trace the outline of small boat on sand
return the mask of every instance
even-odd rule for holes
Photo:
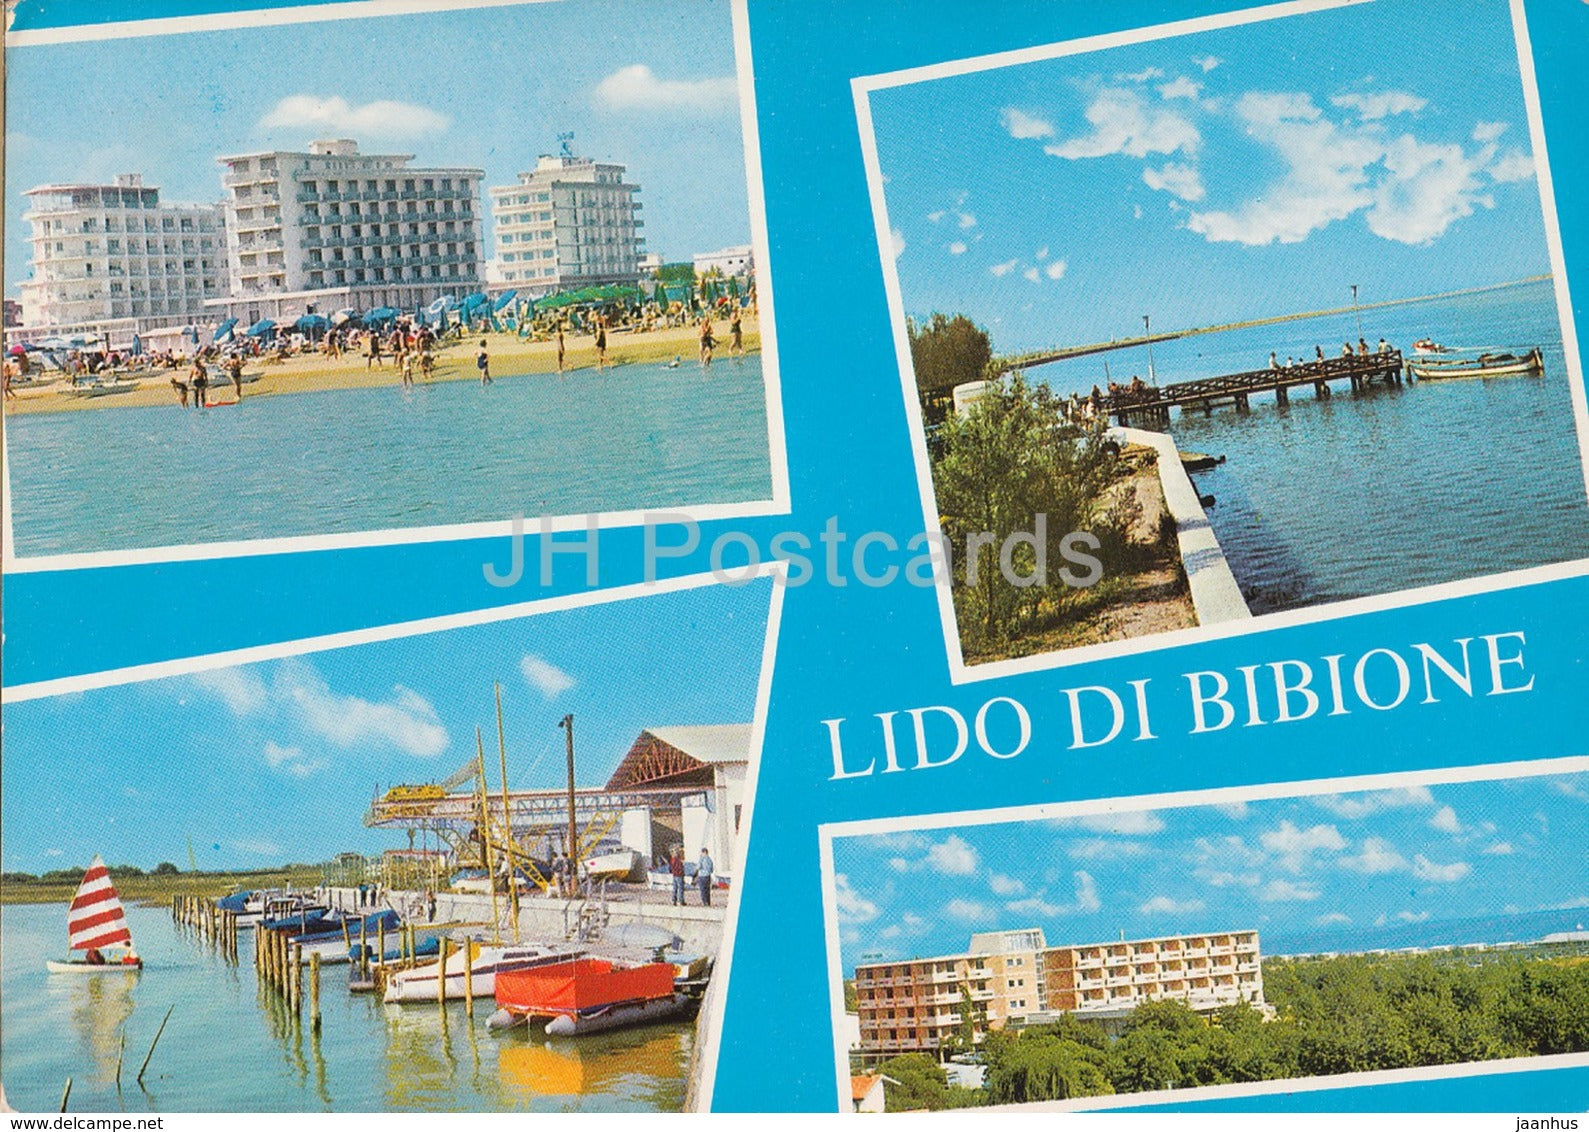
[[[69,907],[67,922],[70,951],[84,951],[83,958],[45,961],[47,969],[51,974],[121,975],[138,973],[142,968],[142,961],[136,954],[122,904],[102,858],[96,855],[79,886]]]
[[[501,1030],[528,1023],[542,1025],[548,1036],[573,1036],[651,1023],[685,1015],[696,1008],[699,1001],[675,989],[677,970],[673,963],[658,961],[635,963],[586,956],[569,961],[498,974],[495,983],[495,998],[499,1009],[487,1020],[488,1029]]]
[[[1474,358],[1455,358],[1409,361],[1407,368],[1414,377],[1427,380],[1528,375],[1542,375],[1544,367],[1541,348],[1537,346],[1526,354],[1520,355],[1508,352],[1481,354]]]
[[[137,381],[124,381],[116,380],[109,382],[96,381],[88,384],[77,386],[70,390],[74,396],[92,398],[132,392],[140,387]]]

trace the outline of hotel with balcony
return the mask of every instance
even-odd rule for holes
[[[643,221],[638,217],[640,186],[625,181],[625,167],[564,154],[540,157],[534,170],[521,173],[516,185],[490,188],[494,238],[492,284],[498,290],[514,289],[533,296],[592,285],[638,282],[641,276],[640,261],[644,253]]]
[[[408,311],[446,295],[460,296],[478,290],[483,282],[483,244],[480,188],[485,174],[479,168],[421,168],[412,166],[413,155],[361,154],[354,140],[313,141],[307,152],[274,151],[221,157],[228,235],[229,294],[210,305],[214,318],[236,317],[248,324],[261,318],[290,319],[312,310],[325,315],[345,307],[363,310],[386,306]]]
[[[1141,1003],[1173,999],[1203,1013],[1243,1001],[1264,1009],[1258,932],[1242,930],[1092,944],[1049,946],[1040,928],[974,934],[966,953],[932,958],[861,964],[855,974],[862,1057],[874,1061],[909,1052],[937,1053],[962,1032],[964,1003],[972,1002],[972,1041],[979,1044],[987,1030],[1048,1022],[1063,1013],[1115,1024]]]
[[[163,203],[158,187],[144,185],[140,173],[118,175],[112,183],[47,184],[27,191],[28,205],[24,218],[31,226],[32,277],[20,285],[22,324],[28,334],[115,331],[118,339],[129,338],[133,326],[148,329],[189,324],[207,318],[205,302],[227,292],[224,215],[220,204]]]

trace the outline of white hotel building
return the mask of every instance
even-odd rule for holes
[[[409,311],[444,295],[461,295],[479,289],[483,281],[483,245],[480,189],[484,174],[479,168],[416,168],[413,155],[360,154],[355,140],[314,141],[307,152],[274,151],[221,157],[228,230],[229,296],[211,304],[212,318],[232,316],[249,323],[260,318],[291,319],[312,309],[325,315],[346,306],[364,310],[385,306]]]
[[[52,332],[95,330],[120,322],[130,338],[131,319],[143,329],[182,325],[206,318],[205,302],[227,292],[224,215],[220,204],[162,203],[157,187],[143,185],[141,174],[122,174],[111,184],[48,184],[27,191],[29,206],[24,218],[31,225],[32,277],[20,286],[24,327]]]
[[[494,227],[493,285],[499,289],[515,289],[534,295],[591,285],[639,282],[644,243],[637,185],[625,181],[625,166],[566,155],[541,155],[534,170],[520,173],[518,184],[490,189]]]

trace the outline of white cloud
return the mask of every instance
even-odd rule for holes
[[[1012,259],[989,267],[990,273],[996,277],[1002,277],[1007,275],[1017,267],[1019,260]]]
[[[1017,879],[996,872],[989,875],[989,887],[996,895],[1005,896],[1019,896],[1025,892],[1025,885]]]
[[[199,688],[219,697],[233,714],[239,716],[252,714],[263,709],[269,697],[264,681],[254,669],[233,667],[200,672],[193,675],[192,680]]]
[[[1427,921],[1430,917],[1430,913],[1426,911],[1417,913],[1405,910],[1397,913],[1395,918],[1405,923],[1421,923]]]
[[[267,764],[271,768],[300,779],[309,777],[326,766],[325,761],[308,757],[300,747],[278,744],[272,741],[266,741],[263,748],[263,755]]]
[[[1135,219],[1141,219],[1144,214],[1143,210],[1140,205],[1133,205],[1133,215]]]
[[[283,848],[275,842],[267,840],[241,839],[229,842],[229,847],[238,852],[246,855],[263,857],[278,858],[283,857]]]
[[[1093,877],[1085,871],[1078,871],[1074,874],[1075,888],[1075,906],[1076,910],[1087,913],[1097,912],[1102,906]]]
[[[894,857],[889,859],[887,863],[889,868],[894,871],[900,873],[908,872],[911,867],[910,862],[904,858],[900,857]]]
[[[939,209],[927,214],[927,218],[931,223],[938,224],[947,215],[946,210]]]
[[[1057,259],[1047,264],[1044,270],[1045,273],[1050,280],[1059,280],[1065,275],[1068,265],[1066,259]]]
[[[1195,126],[1186,118],[1172,110],[1150,106],[1137,91],[1114,88],[1100,91],[1084,114],[1093,129],[1090,134],[1045,146],[1045,152],[1066,159],[1090,158],[1116,154],[1138,157],[1179,152],[1194,155],[1202,139]]]
[[[1318,898],[1321,892],[1315,887],[1278,878],[1265,886],[1259,894],[1259,899],[1266,902],[1295,902],[1310,901]]]
[[[1476,123],[1471,135],[1472,140],[1481,143],[1496,141],[1509,127],[1508,123],[1497,121],[1481,121]]]
[[[1337,863],[1343,868],[1369,875],[1385,874],[1407,868],[1407,862],[1386,839],[1378,837],[1369,837],[1363,842],[1360,853],[1355,856],[1340,858]]]
[[[1414,875],[1421,879],[1441,883],[1450,883],[1462,880],[1471,873],[1471,867],[1467,862],[1457,861],[1450,864],[1440,864],[1432,862],[1421,854],[1414,857]]]
[[[1164,72],[1159,68],[1150,66],[1139,72],[1122,74],[1118,77],[1125,81],[1141,83],[1165,77]]]
[[[1144,914],[1157,914],[1180,915],[1195,913],[1203,910],[1205,906],[1202,900],[1177,901],[1168,896],[1160,895],[1152,898],[1139,906],[1138,911]]]
[[[1032,266],[1022,272],[1023,277],[1029,281],[1035,283],[1041,282],[1041,273],[1038,267]]]
[[[1202,88],[1200,84],[1183,76],[1177,78],[1158,87],[1158,91],[1161,97],[1166,100],[1177,99],[1196,99],[1199,95]]]
[[[1277,856],[1280,866],[1293,874],[1300,873],[1309,864],[1313,853],[1321,851],[1337,852],[1346,848],[1348,844],[1334,825],[1319,824],[1305,830],[1298,828],[1287,818],[1275,829],[1261,834],[1260,843]]]
[[[527,681],[547,699],[552,699],[573,688],[577,682],[572,676],[544,658],[534,654],[528,654],[522,658],[520,665],[521,671]]]
[[[1219,888],[1232,887],[1257,887],[1261,882],[1261,875],[1252,872],[1238,873],[1226,870],[1215,871],[1199,870],[1196,874],[1198,878],[1213,887]]]
[[[1034,254],[1034,258],[1039,261],[1048,259],[1051,250],[1047,244],[1037,249]]]
[[[1095,815],[1078,819],[1078,824],[1084,828],[1099,833],[1129,836],[1145,836],[1161,832],[1164,828],[1164,821],[1151,811],[1123,811],[1114,813]]]
[[[1183,201],[1194,202],[1202,200],[1207,195],[1199,171],[1191,165],[1171,162],[1158,169],[1145,168],[1142,174],[1143,182],[1156,191],[1166,191]]]
[[[1327,926],[1339,924],[1348,925],[1352,923],[1351,917],[1341,912],[1332,912],[1317,917],[1313,922],[1318,926]]]
[[[962,230],[968,230],[977,226],[977,219],[974,214],[966,212],[957,212],[957,219],[958,227]]]
[[[1216,805],[1214,809],[1229,819],[1238,821],[1244,820],[1249,816],[1250,808],[1246,802],[1235,802]]]
[[[434,707],[420,694],[401,685],[394,686],[390,700],[378,701],[333,692],[319,674],[306,663],[285,664],[278,674],[278,694],[296,713],[301,724],[311,732],[343,749],[366,744],[387,744],[413,756],[433,757],[442,753],[448,745],[448,735]]]
[[[955,897],[944,906],[943,912],[950,918],[973,923],[980,923],[989,920],[994,914],[991,908],[978,902]]]
[[[1427,104],[1427,100],[1407,92],[1399,91],[1384,91],[1382,92],[1350,93],[1334,96],[1330,100],[1333,105],[1354,110],[1362,120],[1369,121],[1382,119],[1390,115],[1421,111]]]
[[[968,249],[966,244],[961,241],[955,241],[947,245],[947,249],[951,255],[960,255],[965,253]]]
[[[1513,854],[1515,850],[1511,843],[1506,841],[1500,841],[1491,845],[1482,851],[1484,855],[1500,856]]]
[[[980,859],[974,847],[955,834],[951,834],[945,841],[933,845],[927,852],[927,864],[936,871],[948,875],[971,875],[979,869]]]
[[[1461,834],[1463,827],[1453,808],[1449,804],[1439,808],[1428,823],[1429,827],[1439,831],[1454,835]]]
[[[1042,118],[1027,114],[1014,107],[1007,107],[1001,113],[1000,122],[1013,139],[1032,139],[1045,138],[1054,136],[1053,124]]]
[[[1114,840],[1099,837],[1085,839],[1070,843],[1066,848],[1067,855],[1078,860],[1112,860],[1144,856],[1148,851],[1147,847],[1138,842]]]
[[[1034,896],[1020,900],[1009,902],[1004,906],[1007,911],[1020,915],[1034,915],[1046,918],[1054,918],[1068,911],[1065,907],[1049,903],[1040,897]]]
[[[901,230],[897,228],[893,228],[890,233],[891,241],[891,249],[893,257],[897,260],[906,248],[906,240]]]
[[[1460,145],[1423,143],[1405,134],[1389,144],[1382,159],[1389,174],[1374,191],[1374,202],[1365,217],[1371,231],[1384,238],[1411,245],[1426,244],[1443,234],[1456,221],[1472,214],[1476,207],[1493,208],[1494,200],[1483,193],[1478,175],[1489,163],[1494,153],[1487,148],[1470,157]]]
[[[1589,895],[1581,895],[1560,903],[1548,906],[1545,910],[1562,911],[1589,908]]]
[[[1325,795],[1314,799],[1315,804],[1340,818],[1357,820],[1382,811],[1404,808],[1414,808],[1434,804],[1433,796],[1425,786],[1416,786],[1385,791],[1346,795]]]
[[[433,136],[445,132],[453,123],[448,115],[419,105],[389,100],[379,100],[356,106],[339,96],[325,97],[308,94],[295,94],[283,98],[257,123],[260,129],[310,130],[321,136],[326,135],[399,139]]]
[[[1491,179],[1498,183],[1509,183],[1527,180],[1535,175],[1535,165],[1533,157],[1515,149],[1496,159],[1488,168],[1487,172]]]
[[[876,918],[880,911],[878,905],[862,896],[852,888],[847,874],[838,873],[834,876],[836,897],[836,909],[840,919],[851,924],[868,922]]]
[[[1192,62],[1198,65],[1205,74],[1213,70],[1225,61],[1217,56],[1208,55],[1206,56],[1192,56]]]
[[[598,102],[609,110],[653,112],[717,112],[737,107],[737,80],[731,76],[684,80],[660,78],[645,64],[634,64],[619,69],[601,80],[594,89]]]

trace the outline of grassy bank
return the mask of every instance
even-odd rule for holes
[[[281,869],[247,872],[151,873],[138,876],[114,875],[114,883],[124,902],[148,905],[168,905],[175,894],[217,897],[231,891],[278,888],[310,888],[320,884],[322,874],[318,866],[289,866]],[[11,875],[0,881],[0,904],[27,904],[64,903],[70,901],[80,880],[48,878],[18,879]]]
[[[244,399],[324,390],[399,386],[401,377],[391,357],[385,357],[381,368],[369,368],[363,355],[346,354],[334,359],[318,354],[294,356],[279,362],[253,360],[245,368],[247,374],[260,373],[259,380],[244,386]],[[482,337],[488,343],[493,379],[533,376],[557,376],[556,343],[527,341],[508,333],[490,333],[447,344],[436,351],[434,381],[479,381],[474,358]],[[17,387],[16,398],[5,402],[5,411],[10,414],[95,410],[145,406],[178,407],[177,395],[169,381],[172,374],[186,377],[185,367],[141,379],[137,390],[112,396],[82,397],[73,395],[64,379],[39,387]],[[624,366],[663,363],[679,356],[683,369],[698,373],[698,339],[694,327],[609,335],[608,362],[620,376]],[[594,370],[597,358],[592,336],[565,337],[565,370]],[[211,400],[230,401],[235,394],[224,375],[212,372]],[[753,321],[747,320],[743,341],[747,352],[759,352],[760,338]],[[714,364],[729,364],[727,326],[722,324]]]

